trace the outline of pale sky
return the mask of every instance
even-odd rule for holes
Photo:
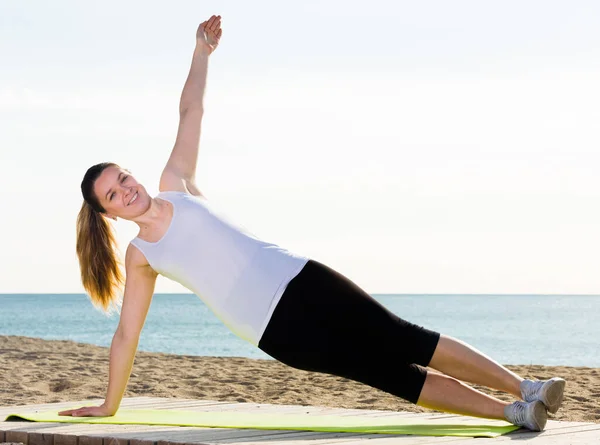
[[[600,26],[600,3],[593,1],[273,1],[107,1],[103,2],[0,0],[0,192],[2,236],[0,292],[82,292],[75,249],[75,220],[82,201],[79,185],[88,166],[110,160],[130,169],[153,195],[158,192],[158,179],[176,138],[180,94],[189,70],[197,26],[213,14],[222,15],[223,38],[210,61],[197,176],[199,189],[231,218],[259,237],[332,266],[371,293],[600,293]],[[133,222],[116,223],[122,252],[138,229]],[[160,277],[156,292],[188,292],[179,285]]]

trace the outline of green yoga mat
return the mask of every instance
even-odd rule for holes
[[[496,437],[520,428],[502,421],[500,426],[497,421],[487,422],[483,419],[478,425],[470,425],[455,423],[442,424],[426,419],[395,417],[375,418],[352,416],[280,414],[229,412],[203,412],[143,409],[121,409],[112,417],[81,417],[59,416],[57,411],[12,414],[7,416],[5,420],[26,420],[40,422],[87,423],[102,424],[133,424],[198,427],[231,428],[245,428],[271,430],[293,430],[327,432],[371,433],[440,436],[486,437]]]

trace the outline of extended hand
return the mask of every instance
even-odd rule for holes
[[[86,417],[84,416],[99,417],[106,417],[113,416],[114,412],[107,407],[103,405],[97,406],[82,407],[78,409],[67,410],[59,412],[58,415],[61,416]]]
[[[213,15],[210,19],[200,24],[196,34],[197,44],[199,45],[203,45],[208,48],[210,54],[217,48],[222,34],[221,23],[221,16],[217,16]]]

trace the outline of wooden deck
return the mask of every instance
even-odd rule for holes
[[[545,432],[536,433],[521,429],[496,438],[472,438],[377,434],[331,433],[243,429],[129,425],[112,425],[0,421],[0,442],[19,442],[29,445],[158,445],[181,444],[210,444],[233,443],[240,445],[260,444],[267,445],[319,445],[323,444],[344,445],[364,445],[368,439],[370,445],[401,445],[449,443],[453,445],[474,445],[497,444],[508,441],[525,440],[532,444],[585,444],[600,443],[600,424],[592,423],[548,421]],[[479,419],[452,415],[349,409],[340,409],[319,407],[246,403],[233,403],[213,401],[145,397],[125,398],[121,404],[122,408],[137,408],[203,411],[225,411],[299,413],[313,415],[327,414],[344,415],[359,415],[373,417],[396,416],[411,417],[456,423],[477,423]],[[103,399],[76,402],[0,407],[0,419],[4,419],[8,414],[38,410],[59,410],[68,408],[102,403]]]

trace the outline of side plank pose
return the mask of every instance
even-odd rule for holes
[[[160,178],[159,193],[155,198],[126,170],[113,163],[100,163],[88,169],[81,184],[84,201],[77,220],[77,248],[83,284],[93,303],[105,310],[120,306],[120,320],[111,344],[107,395],[103,405],[63,411],[59,415],[84,416],[112,416],[118,410],[130,376],[140,335],[154,291],[156,276],[160,274],[180,283],[194,293],[237,335],[253,344],[274,358],[294,368],[331,374],[355,380],[395,395],[420,406],[451,413],[503,420],[537,431],[545,427],[548,411],[555,414],[562,402],[565,380],[560,378],[538,381],[524,379],[462,341],[413,324],[396,316],[347,278],[325,265],[259,239],[220,215],[197,187],[195,177],[209,57],[217,47],[222,34],[221,16],[214,16],[199,25],[190,72],[184,86],[180,102],[180,122],[174,147]],[[139,227],[139,233],[128,246],[125,257],[125,278],[119,268],[116,252],[116,240],[108,219],[134,221]],[[509,403],[477,391],[463,381],[504,391],[523,400]],[[124,283],[123,300],[117,294]]]

